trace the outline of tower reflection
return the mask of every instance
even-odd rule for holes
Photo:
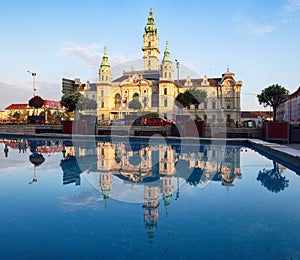
[[[77,146],[64,146],[64,152],[66,156],[62,160],[60,164],[64,172],[63,184],[74,183],[79,186],[81,175],[84,171],[84,176],[88,178],[101,193],[106,209],[110,197],[119,200],[142,203],[145,227],[150,243],[153,241],[155,231],[157,227],[159,215],[158,210],[163,205],[165,214],[168,215],[168,210],[171,204],[174,192],[176,189],[176,199],[179,198],[179,186],[185,183],[200,188],[204,185],[211,182],[219,182],[228,189],[234,186],[235,181],[241,178],[242,174],[240,168],[240,151],[239,147],[231,146],[201,146],[199,150],[192,146],[182,148],[175,145],[145,145],[138,143],[114,143],[101,141],[96,143],[95,149],[90,145],[84,144]],[[95,184],[95,176],[97,176],[98,180]]]

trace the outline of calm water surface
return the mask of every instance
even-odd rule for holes
[[[86,257],[103,259],[128,258],[205,258],[214,259],[227,258],[300,259],[300,209],[298,201],[300,197],[300,176],[285,166],[261,155],[249,147],[237,145],[202,145],[198,147],[188,146],[177,143],[150,143],[138,141],[125,142],[121,141],[112,143],[107,140],[100,140],[96,142],[72,142],[72,140],[10,139],[1,138],[0,143],[1,160],[0,165],[0,253],[3,258],[77,258]]]

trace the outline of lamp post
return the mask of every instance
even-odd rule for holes
[[[177,95],[179,95],[179,61],[176,59],[175,59],[177,71]],[[179,112],[181,111],[179,107],[178,108],[178,115],[182,114]]]
[[[179,88],[179,61],[176,59],[175,59],[177,71],[177,82]],[[178,90],[178,92],[179,92],[179,91]]]
[[[35,98],[36,94],[36,74],[38,73],[32,72],[28,70],[27,72],[31,74],[33,78],[33,95]]]

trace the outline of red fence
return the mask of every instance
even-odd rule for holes
[[[189,121],[185,122],[185,136],[188,137],[204,137],[204,132],[205,126],[204,121]]]
[[[66,134],[81,134],[85,135],[87,132],[86,121],[82,120],[77,120],[75,121],[63,121],[63,133]]]
[[[282,141],[286,141],[288,144],[289,140],[289,123],[287,122],[281,122],[265,121],[267,122],[263,122],[262,136],[264,140],[269,141],[275,140]]]

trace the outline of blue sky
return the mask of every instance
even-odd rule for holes
[[[277,83],[287,88],[290,92],[294,92],[300,84],[298,77],[300,68],[300,0],[280,0],[266,1],[252,0],[236,1],[232,0],[224,1],[173,1],[169,0],[139,1],[95,1],[67,1],[20,1],[0,1],[1,62],[0,77],[0,110],[12,103],[26,103],[32,96],[32,77],[26,70],[30,70],[37,73],[37,94],[46,99],[60,100],[61,94],[61,78],[79,78],[83,81],[96,81],[104,46],[106,46],[110,62],[113,67],[125,62],[142,58],[143,33],[150,7],[152,7],[156,25],[158,30],[161,59],[165,46],[165,41],[169,41],[169,49],[173,60],[178,59],[180,63],[193,71],[198,76],[220,77],[227,67],[236,74],[236,80],[243,80],[242,97],[242,110],[265,109],[258,104],[255,94],[260,93],[263,88]],[[191,73],[182,67],[181,76]]]

